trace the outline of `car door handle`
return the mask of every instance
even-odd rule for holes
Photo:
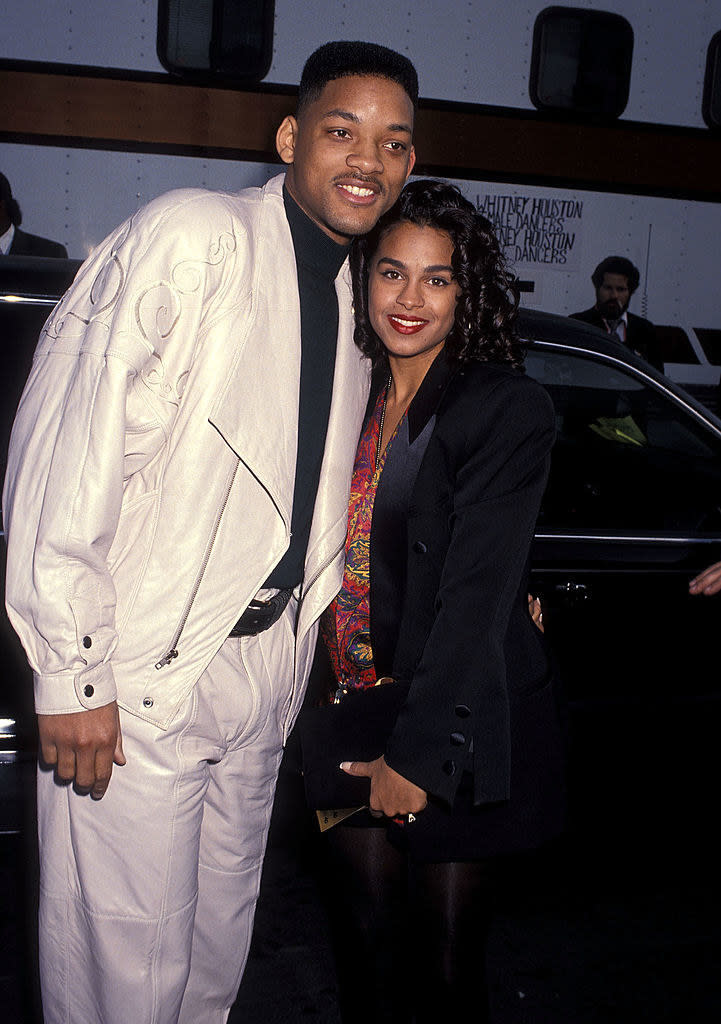
[[[558,595],[564,598],[565,603],[572,606],[580,604],[590,599],[591,595],[591,588],[585,584],[569,581],[555,585],[554,590]]]

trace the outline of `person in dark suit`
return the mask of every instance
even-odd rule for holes
[[[370,779],[369,811],[362,810],[327,831],[325,886],[334,934],[343,1022],[456,1020],[471,1007],[474,1022],[488,1019],[483,963],[498,858],[542,844],[562,830],[564,812],[562,739],[552,666],[543,636],[529,614],[527,587],[529,548],[547,476],[555,416],[546,390],[522,373],[522,351],[514,329],[517,301],[492,227],[453,185],[421,179],[405,187],[398,204],[355,250],[354,289],[357,344],[373,361],[383,380],[361,436],[352,482],[343,587],[322,624],[337,688],[343,692],[374,686],[379,681],[410,687],[388,742],[373,761],[341,763],[344,772]]]
[[[638,288],[640,277],[639,271],[628,258],[617,256],[608,256],[598,264],[591,277],[596,293],[596,304],[587,310],[571,314],[572,318],[591,324],[605,331],[627,346],[661,372],[665,369],[658,352],[655,328],[651,322],[628,311],[628,307],[631,297]]]
[[[68,254],[65,246],[57,242],[21,230],[22,215],[19,205],[13,196],[10,184],[6,176],[0,173],[0,255],[49,257],[56,258],[67,258]]]

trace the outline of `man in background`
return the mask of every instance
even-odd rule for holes
[[[630,299],[638,287],[640,276],[638,270],[628,258],[617,256],[608,256],[596,267],[591,278],[596,294],[595,306],[583,311],[571,314],[573,318],[589,323],[602,329],[640,356],[663,373],[663,361],[658,355],[655,328],[649,321],[628,311]]]
[[[13,196],[10,184],[6,176],[0,173],[0,255],[49,257],[56,258],[67,258],[67,250],[62,244],[21,230],[22,214],[19,205]]]

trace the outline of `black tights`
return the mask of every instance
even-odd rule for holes
[[[339,825],[326,834],[328,860],[322,885],[331,923],[337,968],[343,1024],[412,1024],[433,1024],[467,1015],[478,1024],[489,1021],[485,961],[486,942],[491,916],[493,882],[491,861],[413,864],[387,840],[384,828],[356,828]]]

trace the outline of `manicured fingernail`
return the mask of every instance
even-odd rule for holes
[[[346,771],[350,770],[351,762],[341,762],[339,766],[341,770]]]

